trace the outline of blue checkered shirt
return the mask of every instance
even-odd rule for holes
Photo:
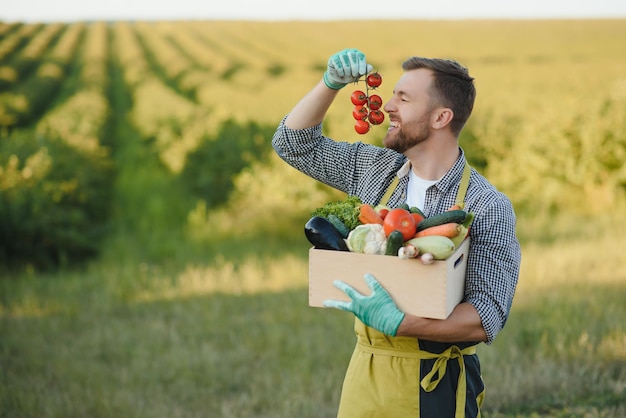
[[[465,210],[473,212],[475,216],[470,232],[471,244],[467,262],[466,285],[464,300],[474,306],[478,313],[490,344],[504,326],[509,314],[518,280],[521,258],[520,246],[515,234],[516,218],[512,205],[507,196],[500,192],[473,168],[465,200]],[[409,178],[410,163],[404,155],[388,149],[360,142],[337,142],[323,135],[321,124],[307,129],[293,130],[285,126],[283,119],[273,137],[272,144],[278,155],[287,163],[310,177],[350,195],[358,195],[364,203],[378,204],[396,175],[400,181],[388,202],[389,206],[394,207],[406,201],[406,194]],[[424,214],[430,216],[443,212],[454,204],[466,160],[462,148],[461,155],[448,172],[426,192]]]

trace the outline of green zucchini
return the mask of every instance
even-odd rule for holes
[[[404,239],[402,234],[399,230],[394,230],[388,235],[387,240],[385,254],[386,255],[394,256],[398,256],[398,252],[404,243]]]
[[[426,218],[420,222],[417,226],[416,231],[418,232],[427,228],[443,224],[450,223],[457,223],[462,224],[465,220],[467,216],[467,212],[458,208],[457,210],[451,210]]]
[[[415,206],[411,206],[409,210],[411,214],[412,213],[419,214],[420,215],[425,218],[426,218],[425,214],[417,207]]]
[[[347,238],[349,234],[350,230],[340,218],[334,214],[329,214],[327,218],[329,222],[333,225],[342,236],[343,238]]]

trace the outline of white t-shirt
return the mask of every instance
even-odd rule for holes
[[[414,206],[419,208],[420,210],[424,210],[425,197],[427,189],[431,186],[435,184],[439,180],[425,180],[417,176],[411,168],[409,175],[409,179],[407,191],[407,197],[406,201],[409,206],[412,207]]]

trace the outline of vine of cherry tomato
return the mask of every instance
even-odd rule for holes
[[[358,89],[351,94],[351,101],[355,107],[353,110],[353,117],[355,120],[355,129],[358,134],[366,134],[370,129],[371,125],[380,125],[384,120],[384,114],[380,109],[383,104],[382,98],[376,94],[370,94],[370,90],[374,90],[382,84],[382,76],[377,72],[371,72],[365,78],[366,87],[365,91]]]

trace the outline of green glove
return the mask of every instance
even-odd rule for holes
[[[325,83],[330,89],[338,90],[342,88],[346,85],[352,82],[356,82],[360,77],[367,74],[373,70],[373,66],[366,62],[365,54],[356,49],[345,49],[329,57],[327,69],[323,77]]]
[[[350,297],[351,302],[332,300],[327,300],[323,303],[325,307],[337,308],[352,313],[366,325],[371,327],[387,335],[395,336],[398,328],[404,318],[405,314],[399,310],[387,291],[383,288],[373,275],[369,274],[364,274],[364,279],[372,292],[368,297],[361,294],[349,285],[344,282],[338,280],[334,281],[334,286],[346,293]]]

